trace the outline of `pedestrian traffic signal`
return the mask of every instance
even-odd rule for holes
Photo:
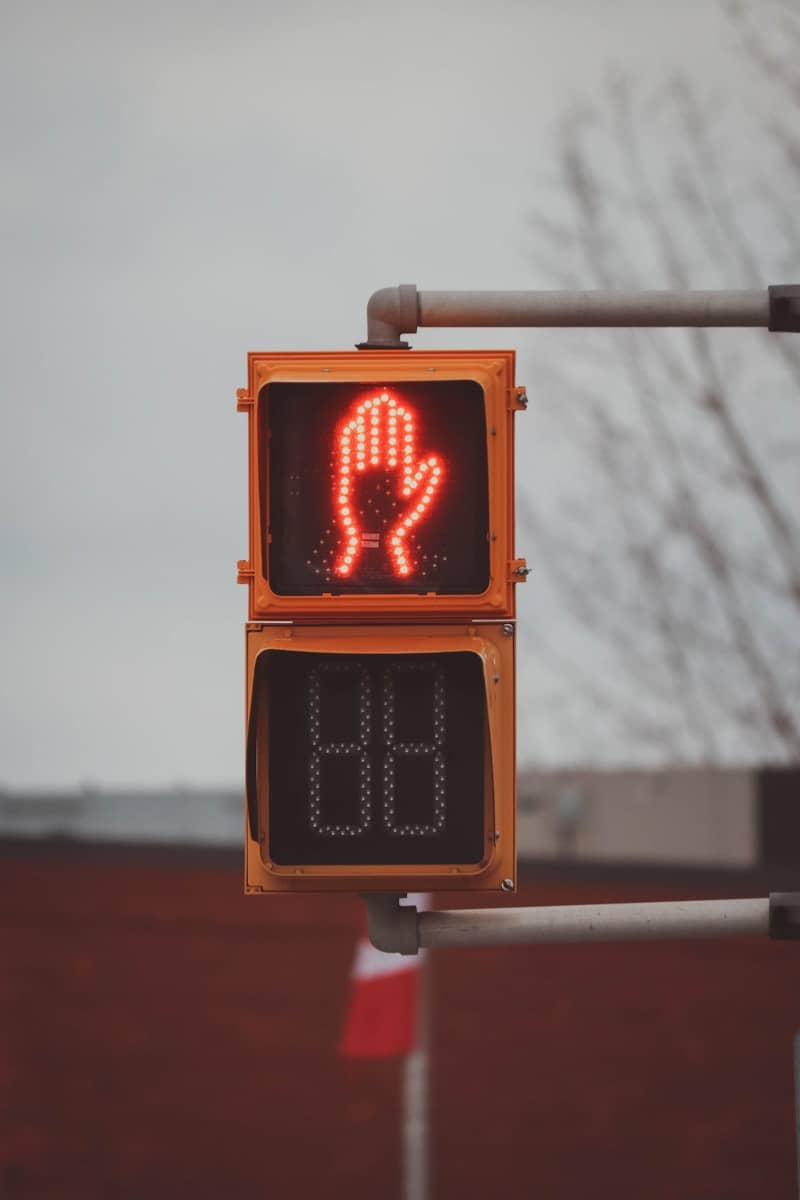
[[[514,589],[527,573],[513,549],[513,415],[522,402],[513,380],[514,356],[509,352],[366,352],[249,355],[249,388],[239,393],[239,406],[249,417],[250,554],[239,566],[239,580],[248,584],[250,621],[247,627],[246,884],[247,891],[511,889],[515,876]]]
[[[240,579],[250,585],[250,619],[344,621],[375,614],[439,618],[457,615],[512,617],[517,564],[513,559],[513,413],[519,402],[513,383],[513,355],[509,352],[415,352],[391,351],[326,354],[250,354],[250,388],[239,395],[239,407],[250,415],[250,555],[240,566]]]

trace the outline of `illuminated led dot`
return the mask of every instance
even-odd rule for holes
[[[338,567],[338,571],[341,575],[345,575],[349,574],[350,569],[349,565],[344,563]]]
[[[390,467],[394,467],[397,465],[397,461],[395,458],[391,458],[387,461]]]
[[[411,523],[411,518],[409,517],[404,520],[403,524],[406,528],[410,527]]]
[[[344,564],[348,566],[349,567],[353,560],[352,556],[350,555],[346,555],[344,559]]]
[[[401,575],[407,575],[409,572],[409,568],[405,565],[401,565],[399,569]]]
[[[415,511],[411,513],[410,519],[413,521],[417,521],[419,518],[419,512]]]
[[[407,444],[412,442],[413,438],[411,434],[406,433],[404,436],[404,440]]]
[[[368,409],[372,409],[372,405],[373,401],[369,400],[365,402],[364,408]]]
[[[405,533],[405,529],[402,525],[398,530],[398,537],[403,537]]]
[[[400,541],[399,537],[395,535],[391,539],[391,544],[394,546],[398,546]]]
[[[403,496],[409,496],[410,494],[410,488],[406,486],[406,487],[403,488],[402,493]]]

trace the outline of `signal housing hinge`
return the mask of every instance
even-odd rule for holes
[[[236,391],[237,405],[237,412],[247,412],[253,405],[253,398],[246,388],[241,388]]]
[[[526,581],[528,576],[531,572],[524,558],[513,559],[509,564],[509,570],[508,577],[510,582],[515,583],[521,583]]]
[[[510,388],[507,396],[507,407],[509,411],[524,411],[528,405],[528,399],[526,389],[523,385],[515,388]]]

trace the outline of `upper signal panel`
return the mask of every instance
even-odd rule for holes
[[[513,551],[513,414],[518,405],[512,352],[378,352],[249,354],[249,390],[239,393],[239,407],[249,414],[250,559],[239,564],[240,579],[249,583],[251,620],[344,620],[381,615],[392,617],[513,616],[516,562]]]

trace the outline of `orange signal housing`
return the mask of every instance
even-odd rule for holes
[[[515,835],[515,724],[514,637],[509,624],[374,625],[342,627],[248,624],[246,631],[247,689],[247,743],[245,865],[245,891],[251,894],[298,891],[379,891],[434,890],[489,891],[508,890],[514,885],[516,866]],[[478,864],[426,863],[351,865],[276,864],[271,859],[269,837],[270,795],[268,782],[270,753],[287,752],[285,747],[270,747],[267,732],[267,715],[270,703],[280,703],[280,697],[255,696],[256,665],[260,654],[283,651],[359,655],[467,652],[477,655],[481,663],[485,696],[483,816],[484,854]]]
[[[250,621],[290,620],[301,623],[352,623],[361,619],[450,621],[472,618],[503,620],[515,616],[515,586],[525,578],[524,563],[514,558],[514,411],[521,406],[514,382],[514,351],[384,351],[252,353],[248,354],[248,388],[238,392],[238,409],[248,414],[249,450],[249,556],[238,563],[238,581],[248,585]],[[271,385],[282,383],[390,385],[437,383],[444,381],[470,381],[482,388],[488,481],[488,585],[478,594],[409,593],[373,590],[370,594],[287,594],[276,591],[270,578],[269,553],[271,522],[268,476],[268,417]]]

